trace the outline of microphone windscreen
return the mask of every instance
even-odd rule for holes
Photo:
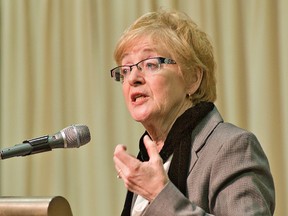
[[[61,131],[62,135],[64,132],[64,139],[66,143],[66,146],[63,147],[68,148],[78,148],[83,145],[88,143],[91,139],[89,128],[85,125],[79,124],[75,124],[77,125],[72,125],[65,128]]]

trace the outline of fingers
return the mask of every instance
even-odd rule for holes
[[[119,158],[120,156],[121,158],[121,155],[125,153],[127,149],[126,146],[120,144],[115,147],[113,161],[114,159],[115,168],[117,172],[117,178],[121,178],[121,174],[123,166],[124,166],[122,162]]]
[[[115,149],[114,154],[115,156],[115,152],[116,153],[123,151],[126,151],[127,149],[127,147],[121,144],[118,144]]]
[[[123,170],[119,169],[118,168],[117,177],[119,180],[121,178],[120,174],[122,171]]]
[[[128,190],[138,194],[150,201],[154,199],[160,191],[161,191],[168,181],[168,177],[165,171],[162,160],[158,152],[157,146],[155,142],[150,139],[149,136],[145,136],[143,141],[148,153],[149,157],[150,157],[149,161],[142,162],[135,157],[127,153],[125,146],[121,145],[117,145],[115,149],[113,158],[117,175],[123,182]]]
[[[135,168],[135,167],[139,166],[139,160],[133,156],[127,153],[127,149],[126,146],[122,145],[117,145],[115,149],[114,154],[113,161],[114,159],[115,168],[117,172],[117,177],[123,179],[123,175],[124,176],[131,172],[131,170],[134,170]]]
[[[157,159],[157,161],[160,157],[159,152],[158,154],[157,146],[154,141],[152,141],[148,135],[145,135],[144,138],[144,144],[146,148],[147,152],[149,156],[150,160],[154,160]]]
[[[126,164],[130,162],[134,157],[132,157],[132,156],[128,154],[126,150],[127,150],[126,146],[120,144],[116,146],[114,153],[114,161],[116,160],[117,163],[122,164]]]

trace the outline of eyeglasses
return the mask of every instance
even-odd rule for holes
[[[177,63],[173,60],[168,58],[160,57],[151,57],[153,58],[149,58],[142,60],[139,62],[135,64],[131,65],[124,65],[116,67],[111,70],[110,69],[111,75],[111,77],[114,78],[115,81],[120,82],[118,81],[123,82],[125,78],[127,78],[132,70],[134,66],[136,66],[138,70],[151,73],[155,72],[159,70],[161,66],[161,64],[175,64]]]

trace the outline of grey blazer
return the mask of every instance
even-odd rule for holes
[[[256,137],[251,133],[228,123],[224,123],[216,107],[201,122],[195,129],[192,134],[192,139],[193,145],[191,152],[190,170],[187,180],[187,198],[177,189],[173,183],[169,182],[156,198],[150,203],[142,215],[148,216],[174,216],[179,215],[183,216],[196,215],[240,216],[253,215],[273,215],[275,203],[274,185],[269,166],[268,161]],[[136,196],[134,195],[134,202]]]

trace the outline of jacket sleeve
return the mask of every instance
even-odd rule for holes
[[[173,183],[169,182],[168,183],[165,187],[158,195],[150,204],[146,209],[146,210],[143,215],[148,216],[174,216],[179,215],[188,216],[192,215],[199,216],[210,215],[198,206],[196,205],[188,199],[178,190]]]
[[[273,215],[275,203],[274,185],[267,158],[256,137],[251,133],[246,131],[242,131],[229,138],[223,139],[226,140],[217,153],[215,159],[212,164],[209,197],[209,204],[211,211],[218,215]]]
[[[208,191],[204,196],[208,197],[193,200],[193,191],[188,192],[192,195],[188,200],[170,181],[166,186],[150,204],[146,209],[143,215],[148,216],[158,216],[193,215],[197,216],[204,215],[219,215],[223,216],[238,215],[273,215],[275,203],[274,185],[269,166],[268,161],[256,137],[252,133],[241,130],[239,133],[228,133],[225,135],[209,137],[214,141],[208,141],[210,145],[216,142],[218,146],[216,152],[214,147],[213,152],[205,151],[206,153],[199,154],[199,158],[197,162],[201,161],[202,172],[207,174],[202,175],[192,176],[187,184],[193,184],[197,186],[190,187],[201,197],[201,191]],[[209,144],[204,147],[209,149]],[[198,200],[204,200],[202,203]],[[194,178],[196,182],[192,182]]]

